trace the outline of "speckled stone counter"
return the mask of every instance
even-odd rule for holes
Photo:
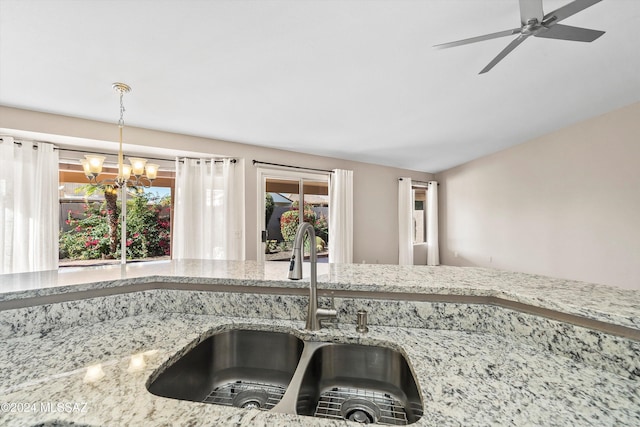
[[[117,291],[110,295],[0,311],[0,406],[0,425],[29,425],[70,422],[82,425],[191,425],[252,426],[342,425],[346,422],[172,400],[155,396],[146,390],[146,380],[172,356],[205,336],[234,327],[291,332],[304,340],[350,342],[391,347],[403,353],[414,371],[422,397],[425,415],[414,425],[640,425],[640,341],[498,306],[460,302],[406,301],[393,295],[418,294],[491,296],[606,322],[636,330],[640,316],[639,293],[583,283],[477,268],[320,265],[319,288],[383,293],[374,297],[353,295],[333,298],[340,322],[313,334],[302,329],[308,299],[303,293],[284,293],[279,290],[305,288],[309,283],[285,281],[287,263],[174,261],[21,275],[0,276],[2,302],[101,289]],[[363,307],[369,311],[370,333],[363,335],[354,332],[355,312]],[[131,290],[132,286],[142,283],[176,283],[200,285],[196,288]],[[100,364],[104,376],[90,382],[88,372]],[[143,367],[131,368],[132,354],[146,362]],[[237,285],[257,292],[237,292]],[[207,291],[207,285],[219,285],[216,292]],[[271,288],[279,291],[272,293],[259,291]],[[331,303],[325,296],[322,305]]]
[[[313,334],[301,330],[302,322],[252,320],[211,316],[173,315],[143,315],[81,327],[58,330],[41,337],[21,337],[7,340],[0,353],[3,370],[0,382],[0,401],[35,404],[26,411],[0,413],[0,425],[21,426],[57,420],[70,421],[84,425],[146,425],[285,426],[311,425],[326,426],[348,425],[344,422],[181,401],[154,396],[145,389],[146,381],[159,366],[176,352],[200,337],[233,327],[284,331],[293,333],[304,339],[337,341],[389,346],[403,352],[411,363],[423,397],[425,414],[414,426],[496,425],[637,425],[640,420],[640,395],[637,381],[603,371],[494,335],[453,331],[373,326],[367,335],[358,335],[351,326],[332,327]],[[100,364],[105,377],[94,380],[88,378],[88,369]],[[143,355],[145,366],[131,369],[131,355]],[[59,403],[76,405],[55,412],[50,409]]]
[[[330,289],[468,296],[490,296],[632,328],[640,329],[640,290],[626,290],[613,287],[541,276],[482,268],[440,266],[436,267],[359,264],[318,264],[319,288]],[[124,267],[116,266],[65,269],[26,274],[0,275],[0,303],[9,300],[85,290],[126,287],[133,284],[156,283],[178,283],[256,286],[264,286],[298,288],[307,286],[308,270],[304,274],[305,280],[297,282],[286,280],[288,263],[276,262],[183,260],[128,264]]]

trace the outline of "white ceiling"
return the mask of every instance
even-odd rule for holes
[[[604,0],[562,23],[607,31],[592,44],[531,37],[486,75],[477,73],[510,42],[510,37],[444,50],[433,49],[432,45],[520,26],[518,0],[323,0],[257,1],[137,0],[124,1],[0,0],[0,101],[2,105],[112,122],[118,121],[118,99],[110,84],[121,80],[134,88],[125,98],[125,121],[130,125],[400,167],[427,172],[437,172],[640,100],[640,0]],[[545,13],[566,4],[568,0],[544,0]]]

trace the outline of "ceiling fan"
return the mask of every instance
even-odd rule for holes
[[[485,73],[490,70],[527,38],[531,36],[554,39],[558,39],[574,41],[591,42],[595,40],[606,32],[559,24],[559,22],[601,1],[602,0],[575,0],[545,15],[542,6],[542,0],[519,0],[521,27],[442,44],[435,45],[434,48],[448,48],[482,41],[516,34],[520,34],[488,64],[479,74]]]

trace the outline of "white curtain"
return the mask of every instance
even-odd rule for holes
[[[2,137],[0,144],[0,242],[0,274],[27,272],[56,269],[58,265],[59,208],[58,191],[59,180],[58,173],[58,153],[51,144],[26,142],[17,145],[12,137]]]
[[[329,220],[329,263],[353,263],[353,171],[336,169],[330,178],[330,202],[329,207],[330,211]]]
[[[429,181],[427,191],[427,265],[439,265],[438,222],[438,183],[435,181]]]
[[[412,214],[413,210],[413,195],[411,178],[404,177],[399,179],[398,192],[398,213],[399,235],[399,265],[413,265],[413,218]]]
[[[237,260],[244,259],[244,236],[242,231],[244,222],[244,186],[242,180],[242,168],[231,160],[213,161],[205,159],[176,159],[176,192],[172,255],[174,259],[214,259]]]

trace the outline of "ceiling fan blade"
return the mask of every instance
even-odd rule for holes
[[[561,24],[556,24],[551,26],[548,30],[540,32],[536,34],[537,37],[567,40],[573,41],[590,42],[594,41],[605,33],[604,31],[595,30],[578,27],[574,27]]]
[[[519,0],[520,10],[521,22],[523,26],[528,24],[529,20],[536,19],[540,24],[544,17],[542,5],[542,0]]]
[[[574,1],[551,12],[544,16],[544,23],[547,24],[553,22],[559,22],[601,1],[602,0],[574,0]]]
[[[438,49],[455,47],[458,46],[477,42],[508,36],[515,34],[519,34],[521,31],[520,27],[515,29],[507,30],[475,37],[470,38],[452,42],[435,45],[433,47]]]
[[[528,35],[522,34],[516,38],[491,61],[486,67],[481,70],[479,74],[487,73],[490,70],[497,64],[508,54],[512,51],[526,39]]]

